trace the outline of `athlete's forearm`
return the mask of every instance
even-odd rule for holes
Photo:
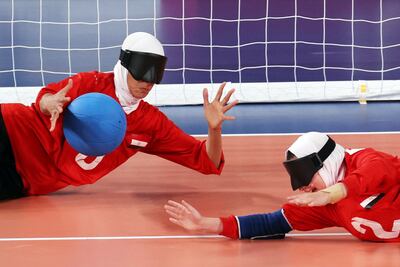
[[[329,198],[330,202],[329,203],[333,204],[338,202],[343,199],[346,198],[347,194],[347,190],[345,184],[341,183],[336,183],[338,184],[335,184],[322,190],[321,191],[329,194]]]
[[[290,225],[287,221],[283,214],[283,210],[279,210],[271,213],[260,214],[256,214],[244,216],[237,216],[239,217],[232,216],[225,218],[220,218],[222,222],[223,226],[222,230],[219,234],[235,239],[261,239],[271,239],[284,238],[285,234],[291,231],[292,229]]]
[[[221,162],[222,148],[222,143],[221,128],[213,129],[209,127],[208,132],[208,138],[206,146],[208,156],[209,156],[210,160],[214,163],[217,168],[219,168]]]

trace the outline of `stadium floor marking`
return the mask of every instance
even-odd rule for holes
[[[307,132],[301,132],[297,133],[258,133],[238,134],[222,134],[223,137],[243,137],[264,136],[295,136],[303,134]],[[321,132],[330,135],[383,135],[396,134],[400,134],[400,131],[381,131],[377,132]],[[205,134],[191,134],[192,136],[197,137],[206,137],[209,135]]]
[[[189,235],[181,236],[105,236],[71,237],[35,237],[27,238],[23,237],[9,238],[0,238],[0,242],[32,241],[78,241],[101,240],[140,240],[163,239],[195,239],[218,238],[227,238],[219,235]],[[340,236],[351,236],[351,233],[300,233],[298,234],[286,234],[287,237],[317,237]],[[261,134],[223,134],[223,136],[273,136],[296,135],[300,135],[304,133],[263,133]],[[396,131],[390,132],[344,132],[326,133],[329,134],[341,134],[345,135],[358,134],[399,134],[400,132]],[[201,135],[192,135],[194,136],[203,137],[207,137],[207,135],[199,134]]]
[[[140,240],[163,239],[195,239],[218,238],[227,238],[219,235],[183,235],[181,236],[105,236],[69,237],[35,237],[27,238],[23,237],[17,238],[0,238],[0,242],[31,241],[74,241],[105,240]],[[302,233],[300,234],[288,234],[285,236],[292,237],[315,237],[338,236],[350,236],[352,235],[349,233]]]

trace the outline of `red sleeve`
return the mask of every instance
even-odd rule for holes
[[[184,132],[179,128],[161,112],[159,111],[152,115],[156,124],[153,131],[153,141],[143,151],[143,152],[156,155],[192,169],[196,170],[204,174],[220,174],[224,166],[224,156],[222,152],[219,168],[217,168],[208,156],[206,149],[206,140],[201,141],[191,136]]]
[[[33,105],[40,115],[42,120],[46,124],[48,129],[50,126],[50,121],[48,116],[44,114],[40,111],[40,102],[43,96],[48,93],[52,94],[56,93],[62,89],[68,84],[68,80],[71,79],[73,82],[72,88],[68,92],[66,96],[70,97],[72,101],[79,96],[86,93],[95,92],[103,92],[107,94],[106,90],[113,86],[112,78],[113,76],[107,73],[101,73],[95,71],[89,72],[79,73],[73,76],[56,83],[50,83],[40,90]],[[71,102],[65,103],[63,108],[64,108]],[[59,122],[56,127],[60,126]]]
[[[387,154],[370,149],[365,149],[355,154],[347,156],[346,162],[347,166],[347,174],[343,181],[346,186],[349,195],[358,195],[369,194],[369,195],[386,192],[399,183],[399,175],[397,169],[398,162],[397,158]]]
[[[107,73],[100,73],[96,71],[90,72],[82,72],[56,83],[50,83],[40,90],[36,98],[35,106],[39,111],[39,104],[42,97],[47,93],[54,94],[56,93],[65,87],[70,79],[73,81],[73,86],[68,92],[66,96],[71,97],[71,101],[81,95],[86,93],[93,92],[101,92],[109,87],[109,80],[111,76]]]
[[[221,217],[220,219],[223,225],[223,229],[221,233],[218,234],[234,239],[238,239],[239,237],[237,220],[236,220],[235,216],[232,215],[228,217]]]
[[[283,206],[284,214],[290,225],[294,230],[307,231],[325,228],[336,226],[341,226],[334,220],[338,217],[335,212],[334,205],[330,205],[317,207],[303,207],[295,205],[290,204],[286,204]]]

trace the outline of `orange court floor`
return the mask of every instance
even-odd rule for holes
[[[319,266],[328,267],[349,266],[356,267],[379,266],[400,266],[400,245],[396,243],[376,243],[359,241],[340,228],[333,228],[309,232],[292,232],[283,240],[231,240],[223,237],[189,233],[170,223],[163,209],[164,204],[170,199],[179,201],[183,199],[191,203],[207,216],[241,215],[274,211],[280,208],[287,196],[292,194],[288,178],[282,165],[285,149],[296,139],[296,135],[255,135],[251,136],[223,136],[225,167],[221,176],[211,175],[206,176],[154,156],[139,153],[113,172],[94,184],[76,188],[71,187],[50,195],[30,197],[0,203],[0,266],[58,266],[175,266],[280,266]],[[331,135],[338,143],[350,148],[371,147],[396,155],[400,149],[400,135],[393,133],[382,134],[335,134]]]

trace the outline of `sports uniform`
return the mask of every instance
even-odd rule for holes
[[[362,240],[389,242],[400,242],[400,160],[396,157],[368,148],[355,151],[348,150],[345,154],[345,173],[342,182],[347,187],[347,197],[336,203],[318,207],[299,206],[291,204],[285,204],[282,209],[273,213],[244,216],[231,216],[227,218],[221,218],[224,231],[220,234],[233,238],[252,238],[263,237],[267,238],[284,237],[284,234],[292,230],[298,230],[305,231],[337,226],[344,228],[354,236]]]
[[[47,194],[71,185],[76,186],[93,183],[116,168],[139,151],[159,156],[205,174],[220,174],[224,164],[222,150],[219,144],[220,131],[213,131],[210,143],[211,151],[209,155],[204,141],[197,140],[181,130],[161,112],[155,107],[142,100],[155,84],[161,83],[167,60],[162,45],[153,35],[138,31],[128,36],[123,42],[119,58],[112,73],[89,72],[81,73],[60,82],[50,84],[40,91],[34,104],[27,106],[20,104],[2,104],[0,116],[0,199],[14,198],[26,195]],[[120,103],[127,116],[127,129],[124,141],[117,149],[107,155],[92,157],[77,153],[65,140],[62,127],[62,111],[68,102],[73,100],[79,96],[91,92],[103,93],[110,96]]]
[[[50,193],[70,185],[76,186],[86,184],[93,183],[120,165],[139,151],[156,155],[201,172],[205,174],[219,174],[223,167],[223,158],[218,170],[209,158],[205,146],[205,141],[199,141],[183,132],[157,108],[143,101],[138,102],[137,109],[127,115],[127,132],[124,142],[112,153],[99,157],[90,157],[77,153],[66,141],[62,132],[62,120],[58,122],[54,131],[49,133],[49,117],[41,112],[38,104],[42,96],[47,93],[55,93],[67,85],[68,79],[57,83],[50,84],[39,92],[36,103],[31,106],[25,106],[21,104],[2,104],[1,107],[3,116],[15,157],[17,171],[21,177],[24,184],[25,193],[29,195]],[[72,76],[74,86],[67,94],[72,100],[80,95],[94,91],[106,94],[119,101],[115,94],[114,82],[114,73],[87,72]]]

